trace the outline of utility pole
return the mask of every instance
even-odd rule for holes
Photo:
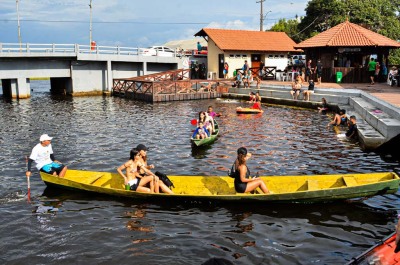
[[[22,41],[20,29],[20,25],[19,10],[19,0],[16,0],[17,16],[18,33],[18,39],[20,47],[20,51],[22,48]]]
[[[259,0],[261,1],[257,1],[256,3],[260,3],[260,31],[263,31],[264,18],[263,11],[263,2],[265,2],[265,0]]]
[[[88,49],[91,49],[92,41],[92,0],[90,0],[90,5],[89,3],[90,11],[90,29],[89,40],[90,38],[89,42],[89,46],[90,48]]]

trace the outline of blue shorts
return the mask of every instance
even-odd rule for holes
[[[41,168],[40,171],[50,174],[53,174],[55,171],[57,174],[57,175],[63,170],[65,166],[62,164],[54,162],[51,163],[46,165]]]

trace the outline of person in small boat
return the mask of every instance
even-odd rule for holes
[[[141,144],[138,144],[136,148],[139,152],[140,156],[140,161],[143,166],[137,170],[139,170],[139,175],[143,177],[146,176],[153,176],[154,180],[154,185],[155,185],[154,189],[155,193],[159,193],[159,190],[163,191],[164,193],[173,194],[172,190],[167,187],[163,181],[159,179],[160,178],[154,174],[150,169],[154,169],[156,167],[152,164],[148,165],[147,160],[147,153],[148,149],[145,145]]]
[[[141,162],[140,151],[134,148],[130,152],[130,159],[124,164],[117,168],[117,171],[124,180],[124,184],[129,186],[130,190],[135,191],[150,193],[155,193],[155,180],[152,175],[146,176],[140,176],[139,170],[145,167],[143,163]],[[147,184],[150,184],[150,188],[146,187]],[[123,170],[126,170],[126,174],[123,173]]]
[[[256,101],[256,97],[254,92],[250,92],[249,95],[249,103],[255,103]]]
[[[40,136],[40,142],[33,148],[28,160],[26,175],[28,179],[31,175],[31,166],[33,161],[35,161],[37,169],[43,172],[62,178],[66,173],[67,167],[55,159],[51,143],[52,138],[48,134],[44,134]]]
[[[262,100],[260,95],[259,92],[256,92],[255,97],[255,102],[252,107],[253,109],[257,109],[261,110],[261,100]]]
[[[211,106],[209,106],[207,110],[207,114],[212,118],[214,119],[216,117],[220,117],[221,115],[220,113],[216,113],[213,111],[213,107]]]
[[[340,109],[335,115],[333,120],[328,124],[328,128],[331,125],[335,126],[346,125],[347,125],[348,121],[347,115],[346,114],[346,110],[342,109]]]
[[[198,123],[202,122],[204,126],[208,131],[210,135],[214,132],[214,122],[213,118],[208,115],[208,113],[204,112],[199,112],[199,114]]]
[[[206,127],[204,126],[203,122],[199,122],[198,125],[198,126],[192,135],[191,139],[204,139],[210,136],[210,134]]]
[[[234,184],[236,192],[240,193],[244,193],[253,191],[259,187],[260,187],[264,194],[268,194],[270,193],[266,185],[263,180],[256,177],[250,177],[250,171],[246,165],[246,161],[251,157],[251,153],[248,153],[246,147],[240,147],[237,151],[237,158],[234,165],[235,169],[235,177]]]

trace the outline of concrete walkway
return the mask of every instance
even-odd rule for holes
[[[319,85],[315,84],[315,88],[334,89],[356,89],[364,91],[400,109],[400,87],[395,87],[397,86],[392,87],[386,83],[376,83],[372,85],[368,83],[349,83],[351,84],[343,83],[339,84],[335,83],[322,83]],[[261,86],[275,85],[279,85],[290,86],[292,82],[284,82],[275,80],[271,81],[267,80],[268,81],[262,81]]]

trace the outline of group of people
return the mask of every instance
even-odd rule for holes
[[[257,84],[257,88],[261,87],[260,86],[261,80],[258,75],[253,75],[248,63],[246,59],[241,69],[236,72],[236,76],[234,78],[234,82],[232,86],[240,88],[240,87],[243,82],[244,88],[249,88],[251,83],[253,83],[255,80]]]
[[[313,79],[314,73],[316,78],[318,86],[322,81],[322,73],[323,65],[320,59],[318,59],[316,64],[314,68],[311,58],[310,60],[307,61],[306,65],[295,67],[292,65],[288,65],[285,70],[286,73],[291,72],[296,72],[298,76],[300,76],[303,82],[308,82]]]
[[[369,75],[370,81],[372,85],[376,83],[374,82],[377,81],[379,82],[380,77],[382,76],[384,80],[386,80],[388,76],[388,70],[384,62],[383,61],[380,65],[379,61],[375,60],[374,58],[370,58],[370,61],[369,61],[367,66]],[[393,67],[392,70],[394,70]]]
[[[215,127],[214,118],[221,115],[214,112],[212,106],[209,106],[206,112],[204,111],[200,111],[198,115],[197,123],[197,127],[193,133],[191,138],[194,139],[204,139],[211,136],[214,132],[215,131]]]
[[[303,82],[304,81],[300,75],[298,75],[295,80],[292,84],[292,88],[290,92],[290,93],[292,96],[293,100],[297,100],[300,94],[303,94],[303,100],[305,100],[309,101],[310,99],[310,95],[314,93],[315,84],[313,80],[314,79],[309,79],[308,82],[308,87],[306,90],[302,90],[302,86]]]
[[[346,114],[346,110],[340,108],[334,116],[333,120],[327,124],[328,127],[333,126],[342,126],[346,128],[347,128],[347,130],[345,134],[345,136],[351,139],[357,139],[358,136],[357,131],[357,126],[356,122],[357,122],[356,116],[353,115],[348,118]]]

